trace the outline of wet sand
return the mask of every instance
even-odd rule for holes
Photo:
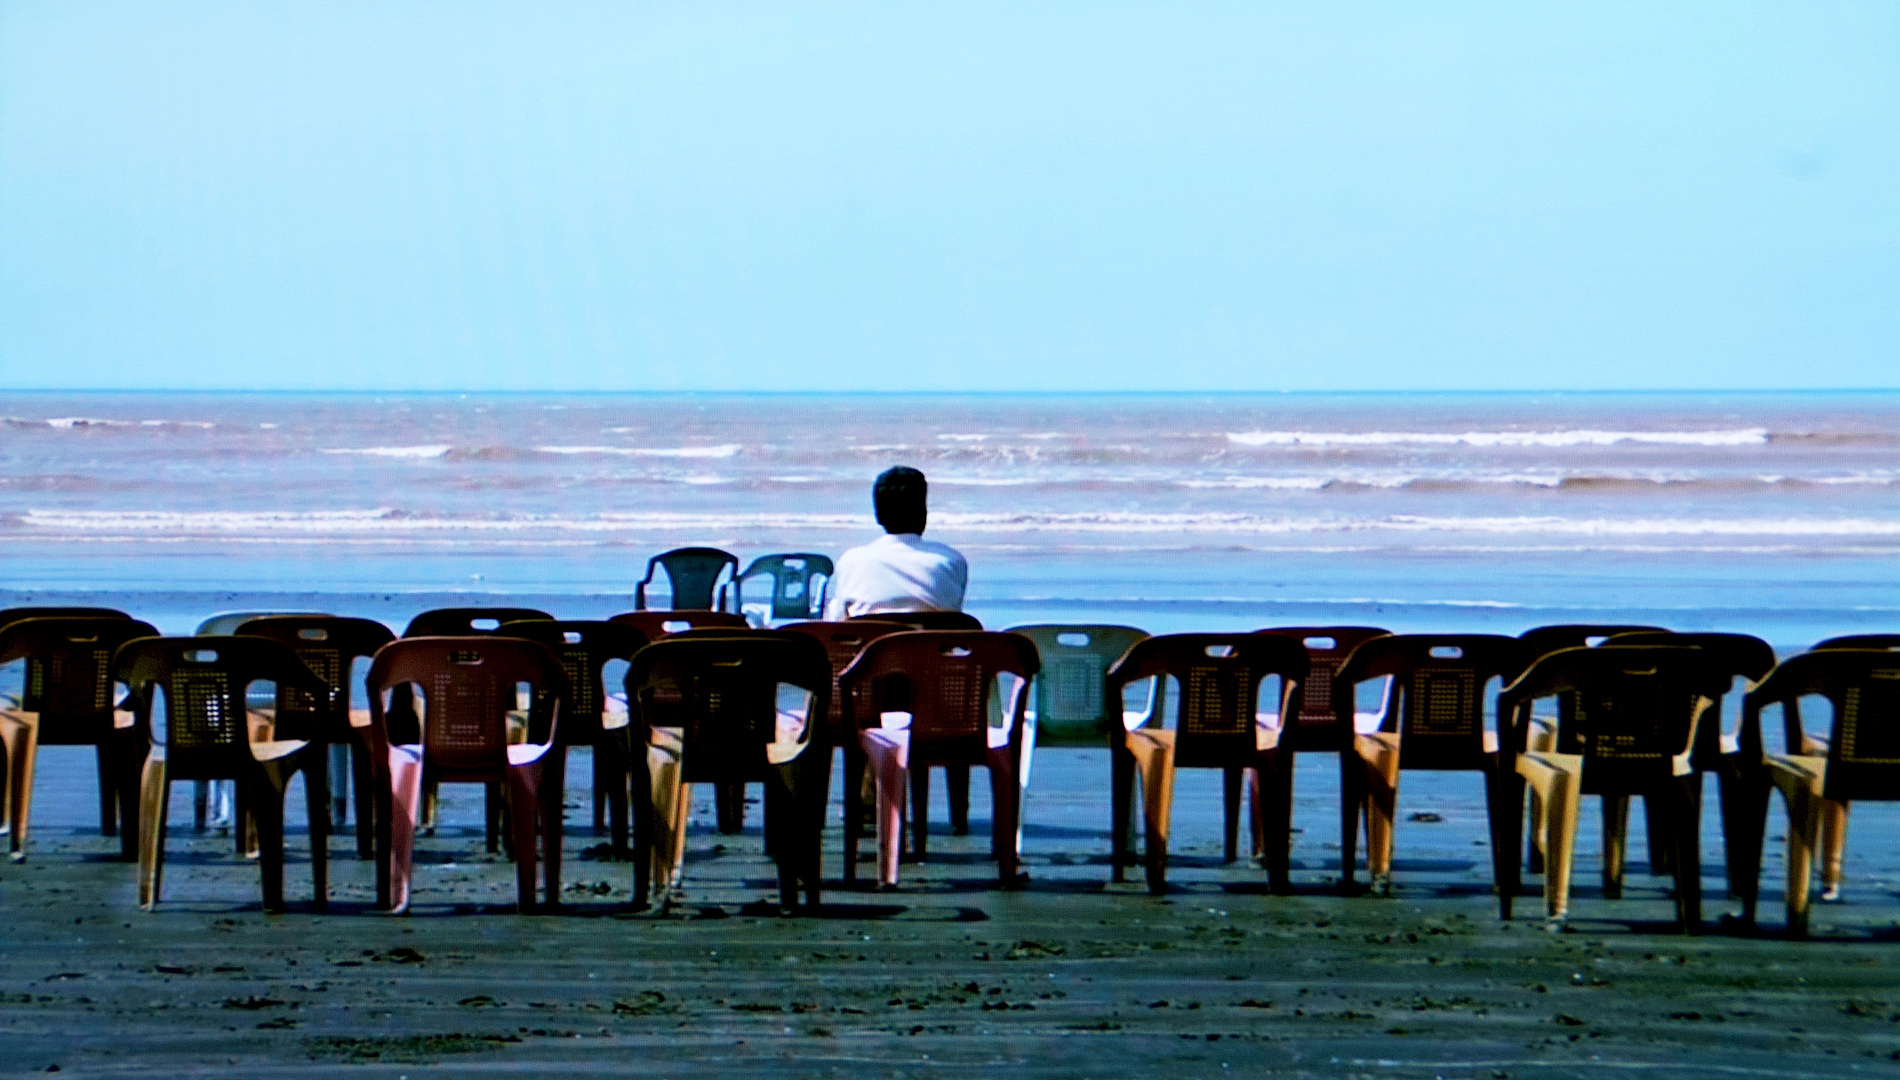
[[[1294,896],[1269,896],[1258,867],[1219,862],[1218,774],[1186,773],[1178,787],[1174,889],[1165,899],[1107,882],[1106,759],[1100,751],[1042,751],[1035,764],[1025,841],[1030,886],[999,892],[987,858],[987,790],[978,772],[968,838],[938,827],[927,864],[907,866],[899,893],[829,891],[820,917],[775,916],[772,868],[760,854],[756,806],[743,836],[716,836],[701,791],[681,904],[665,914],[628,913],[629,867],[581,857],[595,843],[584,784],[570,783],[565,908],[559,915],[514,915],[511,868],[483,851],[475,789],[445,787],[444,826],[420,842],[415,914],[399,919],[369,913],[372,876],[344,837],[332,838],[332,911],[310,912],[306,833],[294,808],[288,915],[261,914],[255,866],[232,855],[230,837],[190,830],[189,784],[175,786],[166,901],[155,915],[136,910],[133,868],[109,859],[118,842],[97,835],[90,752],[43,750],[31,860],[0,869],[0,1018],[6,1074],[329,1075],[345,1069],[368,1076],[602,1074],[976,1075],[1609,1076],[1648,1066],[1658,1075],[1791,1076],[1900,1075],[1900,866],[1894,806],[1855,808],[1846,902],[1816,908],[1814,941],[1671,932],[1666,879],[1647,877],[1639,835],[1625,900],[1601,899],[1593,826],[1584,828],[1571,933],[1542,933],[1538,897],[1525,896],[1511,925],[1498,922],[1475,776],[1407,774],[1401,802],[1395,896],[1338,896],[1333,771],[1323,758],[1300,763]],[[1723,912],[1719,832],[1711,814],[1705,828],[1706,917]],[[1779,927],[1781,855],[1772,843],[1764,883],[1764,928]],[[826,876],[839,876],[839,832],[828,832]],[[568,776],[588,775],[580,752]],[[1778,802],[1768,831],[1783,832]]]

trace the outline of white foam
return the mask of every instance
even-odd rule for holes
[[[421,459],[442,457],[452,449],[452,445],[442,444],[399,446],[382,446],[362,448],[326,448],[322,452],[328,454],[374,456],[379,457]]]
[[[940,440],[956,442],[983,442],[990,438],[989,434],[977,433],[941,433],[935,437]]]
[[[1585,429],[1556,431],[1432,432],[1253,431],[1227,433],[1227,440],[1240,446],[1377,446],[1400,445],[1464,445],[1480,447],[1545,447],[1606,446],[1628,443],[1719,447],[1765,445],[1770,433],[1764,428],[1695,431],[1614,431]]]
[[[664,448],[585,445],[569,446],[555,445],[535,447],[539,452],[567,455],[609,455],[678,458],[730,458],[738,454],[743,448],[741,444],[722,444],[713,446],[669,447]]]

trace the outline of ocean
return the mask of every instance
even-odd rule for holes
[[[931,480],[931,536],[964,550],[972,567],[968,608],[992,627],[1043,621],[1128,623],[1155,632],[1355,622],[1394,629],[1514,632],[1545,622],[1608,621],[1753,632],[1790,651],[1832,634],[1900,629],[1900,393],[1583,394],[675,395],[56,393],[0,394],[0,603],[110,602],[179,632],[219,609],[322,609],[401,622],[421,606],[529,600],[575,618],[626,610],[650,554],[691,543],[724,547],[745,559],[779,550],[836,553],[872,537],[870,479],[892,463],[919,466]]]

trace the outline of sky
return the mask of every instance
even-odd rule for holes
[[[1900,6],[1889,2],[1694,3],[1234,2],[557,2],[0,0],[0,389],[1198,390],[1900,388]]]

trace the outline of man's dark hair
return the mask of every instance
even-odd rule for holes
[[[877,521],[889,534],[923,533],[927,518],[927,481],[922,471],[906,466],[895,466],[878,475],[873,488],[874,505]]]

